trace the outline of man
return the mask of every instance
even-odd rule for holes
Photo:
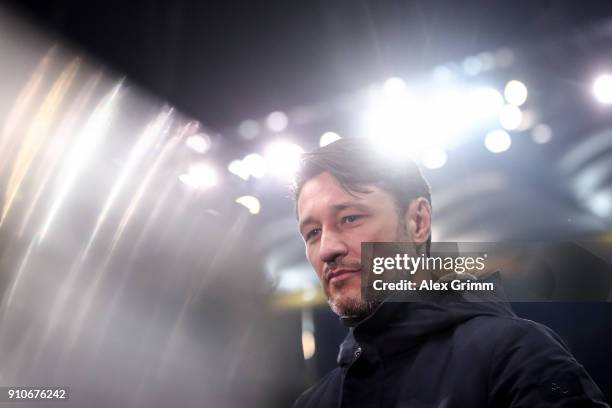
[[[557,335],[542,325],[516,317],[505,302],[478,302],[450,301],[442,294],[437,301],[396,302],[366,301],[361,297],[361,242],[412,242],[413,254],[430,253],[432,212],[429,186],[416,165],[412,161],[392,162],[378,158],[371,144],[362,139],[342,139],[305,155],[295,183],[296,209],[300,232],[305,242],[307,257],[318,276],[332,309],[350,329],[340,348],[337,367],[298,398],[294,407],[461,407],[606,407],[601,392],[583,368],[572,356]]]

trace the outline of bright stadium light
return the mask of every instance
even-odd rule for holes
[[[406,83],[400,78],[394,77],[386,80],[383,85],[383,92],[388,95],[400,95],[404,93],[406,89]]]
[[[505,105],[501,110],[499,116],[499,121],[503,128],[507,130],[513,130],[518,129],[521,125],[523,117],[522,111],[517,107],[513,105]]]
[[[201,154],[205,153],[209,149],[211,145],[210,138],[204,133],[194,135],[190,136],[186,139],[185,143],[187,147],[196,152]]]
[[[592,90],[595,97],[599,102],[606,104],[612,103],[612,75],[604,74],[597,77],[593,84]]]
[[[232,173],[245,180],[248,180],[251,176],[257,178],[262,178],[266,174],[267,168],[266,160],[260,155],[256,153],[250,153],[241,160],[234,160],[228,164],[228,170]]]
[[[506,85],[504,89],[504,97],[508,103],[517,107],[523,105],[526,101],[528,96],[528,92],[527,88],[523,82],[516,80],[510,80]]]
[[[291,179],[298,170],[300,163],[300,156],[304,151],[300,146],[288,142],[280,141],[272,144],[267,148],[264,155],[267,165],[267,167],[273,175],[283,179]]]
[[[332,143],[342,138],[336,133],[334,132],[326,132],[321,136],[319,144],[321,148]]]
[[[597,216],[602,217],[609,217],[612,212],[612,201],[609,194],[606,192],[600,192],[590,198],[588,204],[591,209]]]
[[[266,123],[269,129],[275,132],[280,132],[286,129],[288,125],[289,120],[286,114],[280,111],[277,111],[270,113],[266,119]]]
[[[453,143],[457,137],[465,131],[472,125],[474,120],[473,113],[466,101],[466,94],[457,90],[446,90],[448,91],[434,93],[426,100],[424,110],[418,113],[421,119],[415,121],[420,125],[419,134],[426,135],[435,147],[440,146],[447,146]]]
[[[494,130],[487,134],[485,138],[485,145],[488,150],[494,153],[500,153],[505,151],[509,149],[511,145],[511,137],[506,131],[502,130]]]
[[[239,197],[234,201],[237,203],[243,206],[248,209],[249,212],[254,215],[259,213],[261,208],[261,206],[260,202],[256,197],[248,195],[243,196]]]
[[[191,187],[199,189],[207,189],[216,185],[218,181],[217,175],[213,168],[204,163],[200,163],[191,166],[188,172],[179,176],[180,181]]]
[[[426,168],[433,169],[437,169],[442,167],[446,164],[447,160],[447,155],[445,151],[441,149],[429,149],[424,152],[421,158],[421,162]]]
[[[401,95],[397,94],[390,95],[386,93],[382,95],[378,95],[371,101],[369,109],[363,115],[365,135],[373,140],[376,146],[386,150],[401,152],[408,148],[412,138],[418,117],[415,113],[417,105],[410,95],[404,94]]]
[[[251,153],[243,158],[242,162],[247,172],[252,176],[258,179],[264,177],[266,173],[267,167],[265,159],[260,155],[256,153]]]
[[[401,159],[408,156],[415,158],[428,148],[449,146],[457,142],[462,135],[482,119],[494,119],[503,103],[503,98],[499,92],[486,88],[467,92],[460,88],[446,87],[440,89],[418,93],[412,91],[401,94],[389,95],[385,93],[376,95],[371,99],[369,109],[364,112],[363,119],[364,134],[373,141],[375,146],[394,159]]]
[[[466,101],[473,113],[474,119],[486,119],[494,117],[498,115],[504,104],[504,99],[500,92],[492,88],[477,88],[469,93]]]
[[[242,160],[234,160],[228,164],[228,171],[233,174],[243,179],[244,180],[248,180],[250,176],[250,172],[249,171]]]

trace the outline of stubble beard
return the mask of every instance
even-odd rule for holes
[[[328,297],[328,303],[334,313],[342,317],[360,318],[368,315],[376,309],[381,304],[380,300],[363,301],[361,297],[361,293],[359,292],[357,297],[345,299],[342,303],[335,301]]]

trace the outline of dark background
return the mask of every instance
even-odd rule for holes
[[[258,2],[140,1],[123,2],[105,1],[84,2],[64,0],[41,2],[27,0],[9,3],[36,19],[37,23],[66,39],[195,118],[216,129],[234,126],[245,118],[263,116],[274,110],[297,105],[318,103],[391,76],[407,76],[438,64],[462,59],[468,55],[505,46],[542,52],[539,47],[563,46],[576,32],[612,17],[612,3],[605,1],[444,1],[305,1],[301,2],[269,1]],[[562,66],[555,67],[564,72],[568,81],[579,78],[572,75],[581,66],[566,55]]]

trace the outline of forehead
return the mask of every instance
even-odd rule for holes
[[[332,209],[339,204],[353,203],[361,205],[378,206],[393,203],[393,199],[391,195],[377,186],[371,185],[367,186],[368,192],[366,193],[355,192],[349,193],[342,187],[338,180],[329,173],[324,172],[304,183],[297,200],[297,213],[298,219],[302,219],[312,215],[311,213],[319,209]]]

